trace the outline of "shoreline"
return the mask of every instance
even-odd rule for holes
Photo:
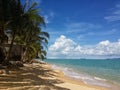
[[[47,64],[50,65],[51,68],[55,71],[56,71],[60,73],[58,77],[59,77],[60,80],[64,81],[64,84],[60,84],[57,86],[66,87],[67,87],[71,90],[111,90],[109,88],[95,85],[89,84],[85,84],[82,80],[78,80],[69,76],[64,74],[64,72],[60,69],[57,68],[57,69],[52,68],[52,65],[51,64]],[[75,87],[76,85],[76,89]]]
[[[61,70],[55,69],[52,68],[52,65],[51,65],[47,63],[45,64],[34,63],[32,64],[24,64],[24,67],[22,67],[18,70],[11,69],[9,72],[11,72],[7,75],[1,75],[0,73],[0,90],[28,90],[26,89],[35,90],[39,90],[37,89],[44,90],[110,90],[108,89],[103,87],[95,86],[83,83],[82,81],[79,81],[64,75],[64,74]]]
[[[103,82],[107,84],[105,86],[101,86],[96,84],[96,85],[92,83],[87,83],[82,80],[72,77],[67,74],[65,74],[66,72],[65,73],[61,68],[61,67],[56,68],[61,71],[63,73],[64,73],[64,76],[63,76],[65,80],[63,80],[71,83],[76,84],[77,84],[85,86],[94,88],[100,90],[98,89],[103,90],[120,90],[120,86],[117,84],[113,83],[106,81],[108,82]],[[52,69],[54,69],[53,67]],[[51,64],[51,66],[52,66],[52,65]],[[55,70],[56,70],[56,69],[55,68]],[[98,76],[98,78],[99,78],[99,77]],[[61,77],[61,79],[62,79],[62,78]],[[107,85],[109,86],[106,86]],[[73,88],[73,90],[74,90],[74,89]]]
[[[91,86],[99,88],[99,87],[102,88],[100,87],[104,88],[100,90],[106,89],[109,90],[120,90],[120,84],[118,83],[113,82],[109,81],[112,79],[108,80],[110,79],[105,79],[104,77],[102,78],[98,76],[100,75],[96,76],[97,75],[94,76],[93,74],[93,76],[86,73],[83,73],[79,72],[79,68],[77,72],[76,70],[78,69],[74,69],[74,66],[73,68],[68,66],[65,66],[61,64],[56,65],[58,64],[55,65],[54,63],[51,63],[51,64],[53,68],[54,70],[54,68],[57,69],[61,70],[65,75],[66,77],[76,81],[78,82],[82,82],[82,84],[84,84],[88,86]],[[119,78],[118,79],[119,81]]]

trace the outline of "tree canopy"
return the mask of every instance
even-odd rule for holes
[[[48,33],[41,30],[41,26],[44,26],[45,28],[45,24],[44,17],[41,16],[38,8],[36,8],[37,4],[38,3],[34,2],[28,6],[29,3],[26,1],[23,5],[20,0],[0,0],[0,50],[3,54],[4,53],[4,60],[0,60],[4,62],[10,62],[8,61],[12,58],[11,57],[12,48],[14,48],[14,45],[21,45],[23,50],[21,56],[21,61],[24,62],[28,60],[30,60],[37,57],[41,58],[42,60],[46,58],[47,48],[46,48],[48,43],[49,35]],[[4,44],[9,44],[9,46],[7,50],[6,49],[3,45]],[[4,50],[5,52],[3,52]]]

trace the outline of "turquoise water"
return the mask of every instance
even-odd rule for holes
[[[102,86],[110,88],[114,87],[115,88],[115,86],[120,86],[120,59],[114,59],[106,60],[108,59],[101,60],[97,59],[91,60],[93,59],[47,59],[46,62],[51,63],[53,66],[53,68],[61,69],[65,74],[66,75],[67,75],[73,78],[81,80],[85,83],[87,84],[91,84],[95,85]],[[118,90],[120,89],[115,89],[117,90]]]

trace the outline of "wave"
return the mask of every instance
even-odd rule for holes
[[[96,77],[93,78],[100,81],[107,81],[107,80],[102,78]]]
[[[52,65],[52,68],[62,70],[65,75],[78,80],[82,81],[86,84],[90,84],[104,87],[110,88],[110,86],[111,85],[107,84],[107,80],[99,77],[93,76],[91,76],[85,73],[81,73],[75,72],[75,70],[74,69],[63,66],[63,67],[57,65],[56,67],[56,65]]]

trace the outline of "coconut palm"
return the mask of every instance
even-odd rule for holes
[[[12,11],[14,4],[13,6],[13,2],[15,2],[15,0],[0,0],[0,39],[1,49],[4,49],[1,51],[5,51],[5,49],[2,44],[8,41],[8,38],[6,34],[5,33],[6,30],[8,30],[10,25],[8,24],[11,22],[12,18],[12,14],[11,9]]]
[[[9,59],[11,54],[10,55],[13,45],[16,34],[20,31],[22,24],[22,15],[24,14],[22,5],[20,1],[21,0],[11,0],[10,7],[10,13],[11,11],[10,16],[11,16],[10,19],[8,26],[8,28],[11,32],[11,35],[12,37],[9,49],[6,55],[5,62],[7,63]]]
[[[47,55],[43,53],[46,52],[44,51],[48,49],[42,47],[47,47],[49,35],[47,32],[40,32],[42,31],[38,28],[33,28],[35,29],[29,30],[29,34],[28,32],[23,34],[26,36],[22,36],[21,34],[21,39],[17,39],[16,41],[18,42],[22,42],[20,43],[24,45],[24,52],[22,56],[22,60],[30,59],[27,57],[28,56],[26,55],[31,53],[32,56],[34,53],[34,58],[35,58],[37,54],[38,56],[38,52],[40,56],[41,55],[45,57]],[[45,52],[42,52],[43,51]]]
[[[8,62],[10,57],[10,55],[13,45],[13,43],[15,43],[19,45],[23,45],[24,53],[23,51],[22,58],[20,59],[24,60],[27,59],[34,58],[39,54],[42,59],[45,58],[46,54],[46,48],[42,48],[45,47],[46,47],[48,43],[49,34],[46,32],[41,31],[41,25],[43,25],[45,26],[44,18],[39,15],[39,10],[34,7],[38,4],[34,3],[28,8],[26,2],[23,6],[20,1],[21,0],[1,0],[0,3],[1,4],[3,4],[3,7],[0,7],[0,12],[1,14],[2,12],[4,16],[1,15],[0,18],[0,32],[2,32],[1,37],[3,38],[4,34],[3,32],[6,30],[9,30],[12,37],[9,50],[8,51],[6,57],[5,62]],[[10,3],[6,5],[8,6],[4,6],[5,3],[8,3],[8,2]],[[5,8],[6,8],[4,14],[3,11],[1,11]],[[10,17],[6,17],[7,14]],[[3,39],[2,39],[0,39],[2,43]],[[7,1],[3,3],[2,1]],[[2,30],[1,28],[2,26]]]
[[[33,50],[34,53],[37,54],[36,52],[38,52],[38,50],[42,49],[41,46],[47,46],[48,42],[49,34],[46,32],[42,32],[40,26],[41,25],[45,25],[45,23],[43,17],[41,17],[38,13],[38,9],[35,9],[36,3],[33,3],[31,7],[26,10],[25,8],[24,12],[25,10],[24,15],[22,15],[24,23],[22,24],[23,26],[22,25],[22,30],[20,30],[17,37],[15,41],[20,43],[20,44],[24,45],[24,51],[21,59],[24,61],[26,59],[28,59],[30,52]],[[36,48],[35,44],[37,44],[37,47],[39,48]],[[38,43],[39,41],[39,45]]]

